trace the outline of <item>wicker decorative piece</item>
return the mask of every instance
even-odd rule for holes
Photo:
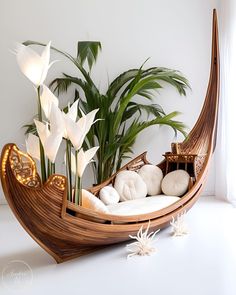
[[[135,235],[142,225],[144,230],[150,221],[150,230],[154,231],[169,224],[172,219],[188,209],[195,203],[201,192],[205,183],[209,165],[215,144],[218,104],[219,82],[219,61],[217,19],[216,11],[214,9],[213,18],[212,45],[211,69],[209,83],[205,100],[200,116],[186,140],[181,143],[172,145],[172,152],[165,154],[165,159],[158,166],[162,169],[164,174],[174,169],[182,168],[188,170],[191,175],[191,184],[187,193],[177,202],[161,210],[147,214],[128,216],[111,215],[98,213],[76,205],[67,201],[67,181],[65,177],[60,175],[52,175],[43,186],[37,173],[35,163],[30,156],[23,153],[13,144],[7,144],[2,151],[1,162],[1,181],[6,198],[17,219],[34,240],[51,255],[55,258],[58,263],[89,253],[106,246],[128,240],[130,235]],[[147,163],[145,152],[120,169],[137,170],[143,165]],[[91,192],[97,195],[102,187],[114,182],[116,174],[98,186],[91,188]]]

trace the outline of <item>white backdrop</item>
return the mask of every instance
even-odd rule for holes
[[[198,116],[204,99],[208,79],[210,60],[212,10],[216,4],[216,0],[122,0],[118,1],[112,0],[70,0],[64,1],[50,0],[20,0],[1,0],[0,9],[0,34],[1,38],[0,55],[1,74],[0,79],[1,90],[0,95],[1,102],[0,113],[0,149],[6,142],[16,142],[21,148],[24,141],[22,125],[30,121],[35,113],[36,107],[35,92],[30,82],[20,73],[14,56],[10,51],[14,46],[14,41],[21,42],[28,39],[47,42],[51,39],[54,46],[69,52],[75,54],[77,40],[98,40],[102,42],[103,49],[93,74],[101,89],[105,89],[107,82],[107,76],[111,80],[120,73],[130,68],[139,67],[147,57],[151,57],[147,66],[164,66],[180,70],[189,80],[193,91],[187,92],[187,97],[179,97],[177,93],[169,87],[165,87],[156,98],[156,102],[161,104],[167,113],[177,109],[183,113],[179,118],[191,128]],[[151,162],[156,163],[160,160],[162,153],[167,150],[173,137],[173,133],[164,127],[159,130],[154,126],[141,134],[135,145],[135,155],[148,149],[148,157]],[[62,71],[70,73],[75,73],[71,65],[63,60],[55,65],[48,77],[48,82]],[[214,165],[212,165],[208,182],[204,194],[214,194]],[[89,181],[89,174],[87,173],[87,184]],[[53,59],[60,58],[56,55]],[[2,195],[0,201],[4,201]]]
[[[236,56],[236,2],[233,0],[229,0],[221,2],[219,15],[221,52],[221,69],[220,102],[220,107],[218,125],[219,130],[218,131],[218,141],[216,153],[217,156],[216,161],[217,168],[216,173],[216,197],[231,202],[236,208],[236,196],[235,173],[235,158],[231,156],[234,154],[236,146],[235,135],[234,137],[235,130],[234,125],[235,115],[236,101],[235,103],[236,89],[235,78]]]

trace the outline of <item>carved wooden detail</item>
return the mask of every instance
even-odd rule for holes
[[[18,181],[26,186],[34,188],[40,187],[41,185],[41,181],[39,175],[37,174],[35,162],[33,160],[30,156],[21,152],[15,147],[13,147],[11,151],[9,156],[10,164],[12,170],[15,176]]]

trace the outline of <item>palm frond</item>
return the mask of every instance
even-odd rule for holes
[[[148,104],[150,105],[135,103],[137,102],[129,102],[129,105],[128,103],[127,108],[123,115],[122,119],[122,123],[128,120],[138,113],[140,117],[144,111],[147,115],[147,117],[148,119],[150,115],[154,115],[155,117],[159,117],[163,115],[165,115],[165,113],[161,106],[157,104]]]
[[[121,139],[119,143],[120,147],[120,151],[117,162],[117,166],[116,169],[119,169],[120,167],[119,163],[121,163],[124,156],[125,155],[126,155],[132,151],[132,147],[135,142],[137,137],[140,132],[149,127],[155,125],[166,125],[172,128],[176,136],[177,132],[178,132],[182,133],[186,138],[187,134],[185,130],[186,130],[186,126],[181,122],[173,119],[181,113],[177,112],[173,112],[169,114],[161,117],[159,117],[149,121],[144,121],[140,122],[139,120],[135,119],[130,126],[126,131],[124,135]]]
[[[62,93],[67,92],[68,88],[73,84],[77,84],[76,85],[81,87],[84,90],[85,85],[83,80],[76,77],[73,77],[64,73],[62,73],[64,77],[54,79],[50,84],[49,86],[53,91],[59,95]]]
[[[127,71],[126,71],[121,74],[116,78],[113,81],[109,86],[106,94],[110,97],[113,98],[115,98],[118,93],[126,84],[126,83],[135,78],[138,73],[139,69],[131,69]]]
[[[90,71],[93,65],[96,61],[98,54],[101,49],[101,43],[97,41],[79,41],[77,44],[77,58],[83,67],[84,62],[87,60],[90,69]]]
[[[86,113],[99,108],[96,118],[104,119],[96,122],[91,128],[84,142],[84,148],[87,149],[97,144],[100,146],[97,156],[97,164],[93,164],[93,167],[96,171],[96,178],[99,183],[109,177],[114,171],[114,169],[119,169],[123,159],[127,158],[133,152],[132,148],[138,135],[145,129],[154,125],[166,125],[173,129],[175,134],[179,132],[186,136],[186,126],[181,122],[175,119],[179,112],[173,112],[167,115],[165,113],[161,106],[153,102],[154,98],[165,85],[165,83],[175,88],[180,95],[186,95],[186,90],[190,87],[187,79],[178,71],[162,67],[152,67],[144,69],[145,62],[138,68],[131,69],[124,72],[114,79],[110,84],[105,94],[101,93],[93,81],[89,72],[83,67],[87,63],[90,71],[96,61],[101,47],[101,43],[97,41],[79,41],[77,44],[77,53],[75,57],[68,53],[51,46],[54,51],[60,54],[70,61],[78,69],[80,76],[76,77],[69,75],[65,73],[51,82],[50,86],[58,95],[68,90],[72,85],[76,87],[75,94],[75,100],[79,98],[79,107]],[[33,132],[37,132],[34,124],[25,125],[26,133]],[[46,46],[42,43],[33,41],[25,41],[25,45],[35,45]],[[146,100],[148,104],[134,101],[137,96],[140,96]],[[144,112],[147,117],[146,121],[143,116]],[[67,112],[67,106],[63,110]]]
[[[30,133],[35,134],[33,135],[37,135],[37,131],[35,123],[33,122],[34,123],[29,124],[31,123],[23,125],[23,128],[26,128],[25,132],[25,136],[26,135]]]

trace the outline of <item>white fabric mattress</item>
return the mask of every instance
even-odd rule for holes
[[[131,200],[126,201],[115,204],[109,205],[107,207],[109,211],[109,214],[126,216],[144,214],[150,213],[164,208],[174,203],[180,199],[179,197],[163,195],[159,195],[155,196],[149,196],[144,198]]]

